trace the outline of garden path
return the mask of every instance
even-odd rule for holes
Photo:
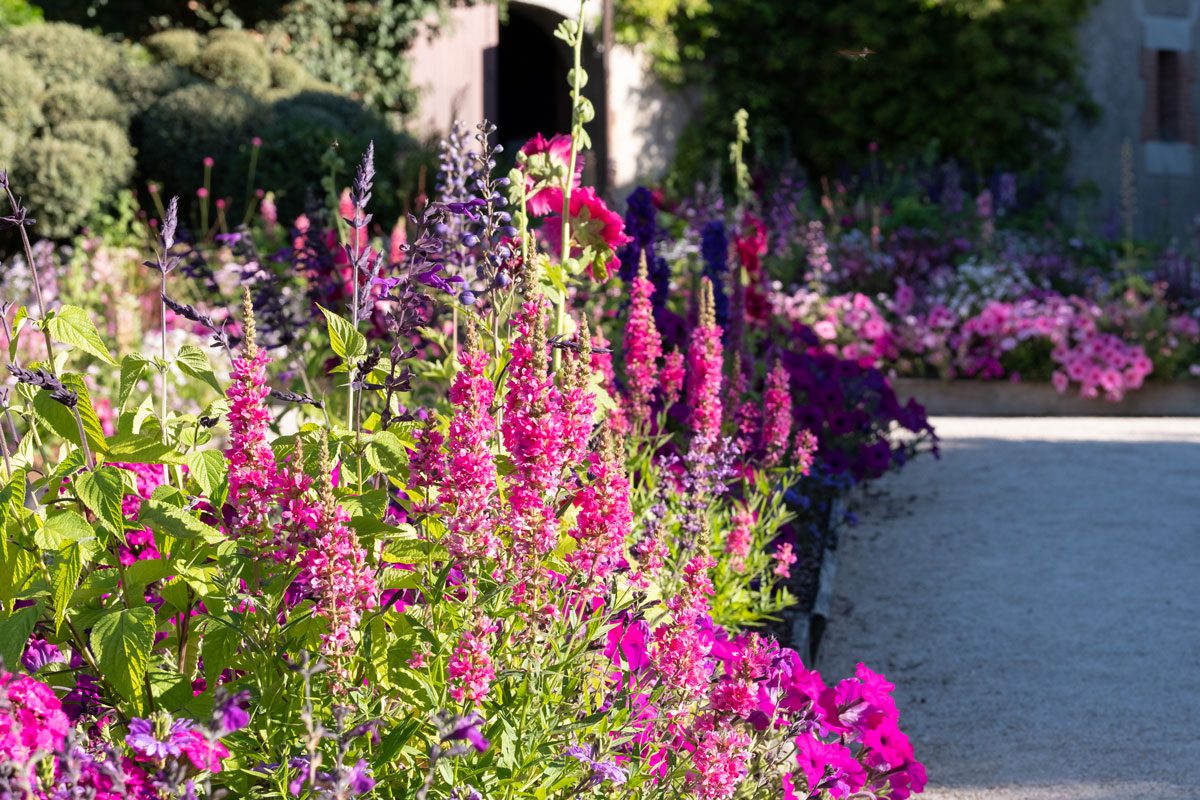
[[[818,666],[829,680],[852,673],[859,659],[893,679],[904,726],[930,776],[926,800],[1143,800],[1200,798],[1200,590],[1200,419],[1053,419],[943,418],[933,421],[944,442],[941,461],[922,457],[883,483],[883,491],[862,504],[860,525],[843,533],[832,616]]]

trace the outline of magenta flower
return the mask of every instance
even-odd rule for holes
[[[774,467],[782,462],[788,446],[792,423],[792,400],[789,388],[789,377],[781,363],[777,360],[767,377],[763,400],[764,405],[762,433],[763,464],[768,467]]]
[[[723,359],[722,331],[716,323],[712,283],[704,277],[701,283],[701,295],[698,322],[691,334],[687,354],[687,388],[688,422],[702,450],[711,449],[720,437],[722,414],[721,396]]]
[[[736,508],[732,521],[732,526],[726,538],[725,552],[731,556],[730,565],[734,571],[739,573],[745,570],[745,560],[749,555],[753,542],[754,514],[743,505],[739,504]]]
[[[584,585],[589,586],[608,577],[624,562],[624,543],[632,529],[633,519],[630,501],[630,488],[623,461],[617,454],[615,444],[610,440],[602,453],[593,455],[592,460],[593,481],[576,495],[575,504],[578,509],[576,524],[570,533],[577,543],[576,550],[566,556],[568,562],[578,569],[584,577]]]
[[[596,281],[605,281],[609,272],[608,265],[616,260],[616,249],[633,240],[625,233],[623,217],[607,207],[603,200],[592,187],[582,187],[571,192],[569,209],[572,244],[571,256],[586,259],[586,263]],[[541,230],[553,253],[561,252],[562,214],[548,217]]]
[[[705,732],[692,754],[692,763],[694,771],[690,776],[691,789],[699,800],[724,800],[733,796],[745,778],[751,754],[752,741],[749,734],[737,727],[719,722],[715,727]]]
[[[458,702],[469,702],[479,705],[486,699],[495,676],[495,672],[491,655],[493,648],[493,635],[499,628],[490,618],[483,616],[470,628],[463,632],[447,664],[447,675],[450,686],[450,695]]]
[[[651,415],[651,403],[659,387],[659,361],[662,356],[662,339],[655,323],[652,302],[655,287],[648,277],[646,260],[643,253],[637,274],[630,286],[631,301],[624,337],[625,366],[630,421],[645,429],[649,426]]]
[[[773,571],[776,576],[786,579],[790,577],[790,567],[797,562],[797,557],[794,553],[792,543],[784,542],[779,545],[773,555],[776,565]]]
[[[860,790],[865,783],[865,770],[847,747],[837,742],[826,743],[811,734],[803,734],[795,739],[797,764],[805,777],[807,793],[812,796],[820,788],[826,789],[832,798],[846,798]]]
[[[525,190],[528,211],[533,216],[540,217],[553,212],[561,212],[563,205],[563,196],[567,184],[572,138],[569,134],[558,134],[548,140],[539,132],[523,145],[520,152],[524,157]],[[580,185],[583,167],[583,156],[577,156],[575,172],[571,180],[572,191]]]
[[[329,629],[322,637],[322,651],[334,661],[337,670],[344,669],[344,659],[354,651],[353,635],[361,622],[363,613],[378,606],[378,589],[366,553],[353,529],[348,526],[349,514],[332,500],[332,489],[322,486],[324,494],[314,546],[306,551],[304,572],[308,576],[318,612],[329,620]]]
[[[501,542],[496,534],[495,497],[497,489],[496,467],[490,444],[496,428],[490,412],[496,390],[486,374],[488,355],[479,345],[477,334],[469,325],[465,345],[459,355],[460,368],[451,385],[450,395],[455,411],[450,423],[447,443],[450,455],[446,470],[446,480],[441,490],[440,503],[453,505],[446,519],[447,532],[444,542],[451,555],[457,558],[494,558]]]

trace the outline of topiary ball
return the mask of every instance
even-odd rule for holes
[[[133,110],[108,89],[95,83],[81,81],[72,81],[52,85],[45,93],[42,106],[46,124],[52,129],[67,122],[83,119],[108,120],[126,128]]]
[[[118,45],[77,26],[64,23],[46,23],[13,28],[0,35],[0,51],[25,57],[48,85],[72,81],[84,81],[107,83],[122,59],[122,51]]]
[[[282,54],[273,54],[269,60],[269,64],[271,75],[271,88],[276,91],[283,92],[295,92],[312,87],[316,81],[299,62],[289,56]]]
[[[174,29],[159,32],[146,38],[142,44],[158,59],[183,68],[189,68],[196,60],[205,44],[204,37],[194,30]]]
[[[41,137],[23,144],[15,155],[11,178],[16,193],[22,197],[31,217],[35,219],[34,231],[38,235],[62,239],[76,233],[103,199],[104,178],[97,166],[100,155],[97,151],[80,142]]]
[[[55,136],[58,140],[79,142],[100,155],[96,166],[103,178],[105,193],[110,192],[128,185],[133,175],[135,164],[134,152],[125,129],[108,120],[76,120],[61,124],[54,129]]]
[[[263,92],[270,87],[272,78],[270,66],[262,46],[245,35],[239,37],[224,36],[213,39],[202,49],[192,64],[192,69],[199,75],[222,87],[237,89],[251,93]]]
[[[7,169],[11,168],[21,137],[13,130],[0,122],[0,169]]]
[[[0,51],[0,95],[0,122],[15,134],[30,135],[43,124],[41,98],[46,86],[31,63],[23,57],[10,52]]]

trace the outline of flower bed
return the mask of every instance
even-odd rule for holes
[[[234,229],[222,218],[191,231],[175,200],[155,219],[135,213],[66,251],[26,238],[37,230],[6,173],[0,175],[23,264],[3,277],[5,332],[11,382],[3,392],[0,614],[0,780],[14,797],[177,798],[224,797],[562,798],[620,793],[628,797],[846,797],[861,791],[903,799],[926,783],[885,678],[860,664],[853,676],[828,685],[792,648],[764,633],[814,587],[811,569],[831,540],[846,488],[900,465],[933,436],[918,406],[900,404],[880,370],[806,342],[783,346],[765,303],[759,241],[739,238],[732,272],[715,225],[698,230],[709,259],[657,255],[656,215],[634,202],[625,221],[578,179],[588,107],[575,86],[576,129],[530,142],[503,176],[490,124],[446,139],[436,194],[393,228],[372,219],[374,152],[368,148],[347,192],[287,223],[264,192],[253,223]],[[566,24],[561,35],[578,53],[583,36]],[[915,437],[895,444],[897,425]]]

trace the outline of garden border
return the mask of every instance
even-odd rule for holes
[[[1061,395],[1049,383],[1027,382],[929,379],[897,377],[890,380],[897,396],[902,402],[911,397],[924,406],[927,414],[949,416],[1081,416],[1085,417],[1106,416],[1200,416],[1200,382],[1152,383],[1129,393],[1119,402],[1082,398],[1074,388]]]

